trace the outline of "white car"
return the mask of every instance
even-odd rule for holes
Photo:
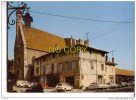
[[[100,83],[99,83],[93,82],[95,83],[91,83],[90,86],[86,87],[87,90],[91,90],[100,89],[101,90],[107,88],[107,85]]]
[[[121,86],[124,87],[129,85],[125,82],[121,82]]]
[[[107,83],[108,86],[109,84],[109,88],[116,88],[120,86],[115,83]]]
[[[26,85],[26,87],[30,88],[35,85],[33,84],[35,83],[30,82],[29,81]]]
[[[18,80],[17,79],[16,86],[19,87],[29,88],[33,86],[33,83],[23,80]]]
[[[111,83],[110,86],[111,84],[111,88],[117,88],[119,86],[115,83]]]
[[[27,82],[24,80],[17,80],[16,82],[16,86],[19,87],[24,87],[24,86]]]
[[[56,90],[59,91],[63,91],[72,90],[74,88],[67,83],[58,83],[56,86]]]
[[[104,86],[103,85],[104,89],[108,89],[112,87],[111,86],[110,84],[103,84]]]

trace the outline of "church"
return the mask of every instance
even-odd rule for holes
[[[67,46],[71,45],[75,42],[73,41],[82,41],[81,39],[77,40],[73,39],[72,42],[70,38],[63,38],[47,32],[42,31],[38,29],[31,27],[32,17],[27,12],[25,16],[23,16],[21,10],[17,10],[16,15],[16,33],[14,49],[14,62],[16,78],[19,79],[23,80],[27,80],[32,81],[34,73],[34,69],[33,60],[36,58],[49,53],[49,47],[53,47],[57,45],[58,45],[62,48],[63,48]],[[23,21],[24,19],[25,24],[24,26]],[[85,41],[85,42],[87,46],[87,41]]]

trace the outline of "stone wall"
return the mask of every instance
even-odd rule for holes
[[[24,79],[23,75],[24,77],[24,43],[21,35],[21,31],[18,27],[18,30],[16,34],[17,34],[15,42],[14,51],[14,62],[16,77],[18,79]]]

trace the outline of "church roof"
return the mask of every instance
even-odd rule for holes
[[[49,47],[54,47],[56,44],[62,48],[64,48],[66,46],[65,39],[61,37],[54,35],[50,33],[39,30],[35,28],[29,27],[31,28],[25,28],[27,27],[23,26],[23,30],[26,43],[26,47],[32,49],[43,51],[47,52],[49,51]]]
[[[134,71],[130,70],[128,70],[116,68],[116,75],[121,75],[130,76],[134,76]]]

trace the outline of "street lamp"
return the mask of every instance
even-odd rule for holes
[[[18,7],[15,7],[16,6],[10,5],[14,3],[11,1],[10,2],[7,2],[7,8],[8,10],[12,10],[9,15],[7,14],[9,16],[7,17],[8,26],[7,26],[9,30],[10,28],[9,25],[14,25],[15,24],[15,19],[10,19],[11,16],[15,11],[20,10],[22,11],[22,15],[26,9],[31,9],[29,7],[27,7],[27,4],[23,2],[21,2],[20,4],[18,3]],[[8,13],[8,12],[7,13]]]

